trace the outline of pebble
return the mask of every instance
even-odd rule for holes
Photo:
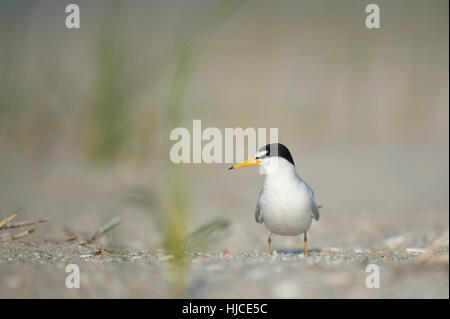
[[[426,251],[426,249],[422,248],[418,248],[414,247],[412,248],[407,248],[405,249],[406,253],[425,253]]]

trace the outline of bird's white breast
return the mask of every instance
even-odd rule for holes
[[[294,170],[283,173],[269,174],[266,178],[263,191],[261,195],[261,212],[263,217],[263,221],[267,229],[273,233],[281,235],[286,235],[295,236],[303,233],[307,231],[311,225],[312,221],[311,201],[314,200],[308,192],[306,184],[301,180]]]

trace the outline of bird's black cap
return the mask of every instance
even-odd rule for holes
[[[285,159],[293,165],[295,166],[294,161],[292,157],[290,152],[287,147],[280,143],[271,143],[273,144],[268,144],[263,147],[259,149],[259,152],[263,152],[266,151],[266,156],[271,156],[269,157],[277,156],[281,157]]]

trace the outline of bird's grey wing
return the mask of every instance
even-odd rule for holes
[[[312,217],[317,221],[318,221],[320,216],[319,209],[316,203],[314,201],[311,206],[313,207],[311,207],[312,213]]]
[[[319,208],[315,200],[314,193],[312,189],[305,183],[306,188],[309,194],[311,199],[310,203],[310,207],[312,212],[312,217],[317,221],[318,221],[320,216],[319,209]]]
[[[262,202],[262,197],[264,190],[263,188],[260,193],[260,194],[255,211],[255,218],[256,222],[261,223],[263,223],[263,218],[261,210]]]

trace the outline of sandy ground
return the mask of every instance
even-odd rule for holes
[[[231,225],[205,247],[189,256],[186,277],[187,286],[184,296],[195,298],[381,298],[449,298],[448,247],[440,250],[430,263],[420,264],[415,261],[431,244],[448,230],[448,150],[426,145],[422,147],[398,148],[321,147],[294,153],[298,172],[314,189],[319,203],[323,206],[319,222],[314,222],[308,234],[310,255],[303,257],[303,238],[274,236],[272,246],[279,254],[267,257],[267,239],[264,227],[254,222],[253,211],[263,178],[256,170],[227,171],[228,164],[186,166],[185,175],[189,188],[189,231],[220,217],[228,220]],[[20,241],[0,242],[0,297],[20,298],[37,297],[75,298],[84,297],[158,298],[178,296],[171,285],[170,258],[162,249],[162,240],[155,217],[159,210],[157,204],[148,211],[130,203],[126,198],[135,187],[150,186],[158,198],[163,190],[154,189],[163,182],[155,165],[97,169],[72,161],[57,159],[32,164],[12,157],[9,162],[3,157],[4,164],[0,167],[0,199],[1,217],[5,217],[17,208],[23,207],[15,221],[19,221],[48,217],[51,222],[39,225],[34,234]],[[89,234],[114,215],[121,219],[121,224],[97,242],[99,246],[113,249],[106,254],[74,243],[55,244],[68,237],[66,228],[81,234]],[[79,264],[81,273],[81,289],[65,288],[65,266],[70,263]],[[366,266],[372,263],[380,267],[380,289],[366,289]]]
[[[195,253],[187,257],[189,269],[186,274],[189,283],[183,296],[194,298],[312,298],[320,297],[331,298],[448,298],[448,247],[436,251],[430,262],[422,263],[416,261],[424,253],[419,249],[347,250],[334,249],[321,251],[315,250],[305,257],[303,252],[279,252],[269,257],[266,253],[232,254],[226,251],[218,253]],[[174,298],[174,287],[170,284],[171,272],[170,257],[161,250],[146,251],[109,252],[74,244],[6,242],[0,244],[1,284],[1,298],[14,298],[40,297],[51,298],[101,297],[112,298]],[[65,285],[66,272],[65,267],[69,264],[77,264],[80,269],[80,289],[68,289]],[[371,264],[378,265],[380,272],[380,288],[366,288],[366,278],[371,274],[365,270]]]

